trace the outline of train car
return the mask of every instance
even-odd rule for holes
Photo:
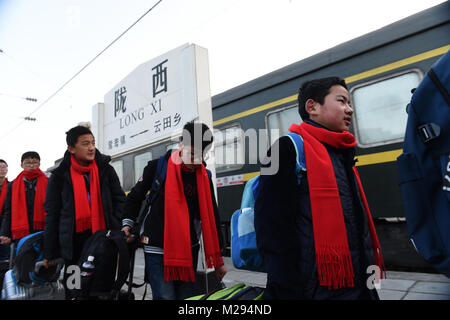
[[[386,265],[391,270],[420,271],[434,271],[429,265],[418,256],[411,243],[407,232],[398,180],[396,159],[401,153],[407,118],[406,107],[411,97],[411,89],[416,88],[433,63],[450,49],[450,3],[446,2],[387,26],[265,75],[212,97],[217,183],[217,196],[225,238],[229,241],[229,228],[231,216],[239,207],[245,183],[259,173],[262,156],[253,161],[256,153],[263,154],[279,135],[286,134],[291,123],[301,123],[297,103],[297,91],[303,81],[334,75],[345,79],[349,89],[354,110],[352,125],[350,130],[357,138],[357,167],[361,177],[378,233]],[[158,157],[174,146],[172,141],[167,140],[143,147],[130,153],[125,153],[113,158],[112,164],[115,168],[125,191],[129,191],[140,177],[147,162]],[[256,142],[251,137],[264,131],[265,136],[258,136],[258,149],[253,148]]]

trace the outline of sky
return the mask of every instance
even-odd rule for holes
[[[80,122],[91,121],[93,104],[103,101],[105,94],[139,65],[186,43],[194,43],[208,49],[211,95],[213,96],[268,73],[446,1],[438,0],[381,0],[375,1],[333,0],[165,0],[24,0],[0,0],[0,159],[7,160],[9,167],[8,179],[12,180],[21,172],[20,157],[25,151],[34,150],[41,155],[41,169],[45,170],[53,165],[54,161],[62,157],[66,149],[65,132]],[[70,82],[72,77],[155,4],[158,4],[124,35]],[[35,98],[38,102],[26,101],[25,97]],[[35,121],[24,121],[30,115]],[[65,84],[64,88],[54,95]]]

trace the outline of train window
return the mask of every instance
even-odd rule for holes
[[[402,141],[404,136],[407,120],[406,106],[409,102],[411,98],[411,89],[416,88],[421,81],[422,75],[420,71],[414,70],[392,76],[357,86],[351,89],[352,102],[354,110],[355,128],[355,132],[358,143],[361,147],[368,147]]]
[[[142,175],[144,169],[148,162],[148,161],[152,160],[152,153],[150,152],[145,152],[134,157],[134,167],[135,179],[135,183],[137,182]]]
[[[214,129],[214,147],[216,166],[216,170],[218,173],[221,172],[229,171],[238,169],[242,167],[244,163],[244,153],[242,141],[242,130],[239,124],[235,124],[226,128]]]
[[[294,106],[290,106],[271,112],[266,115],[266,126],[269,132],[269,137],[271,146],[281,135],[288,133],[288,129],[293,123],[300,124],[302,121],[300,116],[298,112],[298,106],[296,105]],[[277,135],[275,128],[279,130]]]
[[[123,188],[123,160],[118,160],[116,161],[111,161],[110,163],[111,165],[115,170],[118,176],[121,185]]]

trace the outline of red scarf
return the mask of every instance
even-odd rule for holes
[[[100,186],[98,168],[95,161],[93,161],[87,166],[80,166],[72,154],[71,156],[71,162],[70,171],[74,193],[75,213],[76,233],[78,233],[91,229],[93,234],[94,233],[99,230],[106,230],[106,225],[104,215]],[[89,201],[85,181],[83,173],[90,172],[90,204]]]
[[[25,187],[24,176],[28,181],[37,178],[34,202],[33,228],[35,231],[44,229],[45,225],[45,214],[44,207],[45,195],[48,179],[42,171],[38,168],[31,171],[22,171],[13,182],[12,189],[11,212],[11,233],[13,239],[19,239],[29,235],[29,226]]]
[[[0,193],[0,216],[1,216],[5,199],[6,199],[7,189],[7,184],[8,182],[6,178],[5,179],[1,188]]]
[[[165,201],[164,199],[165,213],[164,244],[164,281],[171,281],[178,280],[187,281],[195,281],[191,249],[189,214],[187,202],[185,197],[181,172],[182,162],[180,156],[181,150],[176,150],[170,157],[168,163],[165,187]],[[196,176],[199,206],[206,260],[208,268],[217,267],[224,264],[221,256],[216,226],[208,176],[205,167],[202,165],[196,169]]]
[[[354,275],[350,251],[348,245],[347,234],[336,180],[331,160],[323,143],[339,149],[355,148],[356,144],[355,138],[350,132],[346,131],[339,133],[316,127],[306,123],[300,125],[292,124],[289,130],[301,135],[304,141],[305,156],[307,167],[307,176],[310,193],[310,197],[315,245],[316,257],[320,285],[335,289],[354,286]],[[380,247],[369,208],[357,170],[353,168],[368,221],[376,263],[383,272],[385,270]]]

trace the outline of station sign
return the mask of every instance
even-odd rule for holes
[[[99,133],[99,148],[104,153],[112,156],[120,154],[169,138],[176,132],[181,130],[186,122],[204,117],[199,117],[199,113],[209,112],[206,123],[212,123],[212,115],[209,89],[209,74],[202,76],[198,72],[209,73],[206,49],[193,44],[185,44],[169,52],[140,65],[105,94],[103,106],[94,110],[93,119],[97,119],[97,129]],[[200,108],[199,92],[206,92],[207,106],[204,112]],[[203,78],[208,80],[203,82],[198,80]],[[203,68],[197,68],[203,64]]]

